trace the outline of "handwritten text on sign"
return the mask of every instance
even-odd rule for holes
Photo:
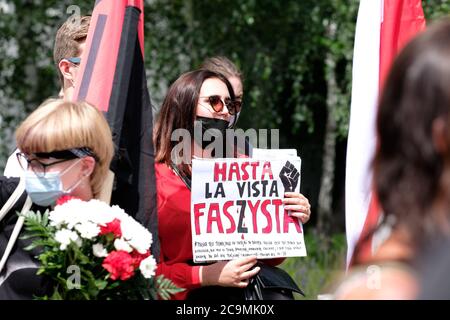
[[[284,209],[282,202],[285,192],[299,192],[300,186],[300,158],[295,158],[288,160],[254,160],[248,159],[211,159],[193,160],[192,173],[191,219],[194,261],[196,262],[234,259],[240,257],[255,255],[259,258],[306,256],[302,226],[298,219],[289,215]]]

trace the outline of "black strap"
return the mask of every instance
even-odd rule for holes
[[[172,162],[170,164],[171,167],[175,172],[181,179],[189,190],[191,190],[191,178],[187,176],[184,172],[180,171],[178,167]]]

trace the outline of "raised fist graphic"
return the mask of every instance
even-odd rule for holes
[[[288,161],[287,161],[283,168],[281,170],[279,175],[285,189],[285,192],[294,192],[299,180],[300,175],[299,171],[295,168],[293,164]]]

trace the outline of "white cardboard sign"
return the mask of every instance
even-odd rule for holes
[[[290,216],[289,212],[284,209],[282,202],[285,190],[299,192],[300,188],[300,173],[301,161],[299,157],[290,157],[289,160],[276,159],[268,160],[246,158],[240,159],[194,159],[192,165],[191,214],[192,242],[194,262],[229,260],[252,255],[256,255],[258,259],[264,259],[280,257],[293,257],[306,256],[306,250],[304,241],[302,224],[297,218]]]

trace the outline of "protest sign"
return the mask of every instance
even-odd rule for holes
[[[254,159],[265,159],[263,160],[272,159],[285,159],[298,158],[297,155],[297,150],[295,149],[269,149],[253,148],[252,150],[252,154],[251,158]]]
[[[246,158],[240,159],[194,159],[192,165],[191,214],[192,240],[194,262],[225,260],[254,255],[260,259],[282,257],[305,256],[306,252],[301,222],[284,209],[282,202],[285,192],[300,192],[300,171],[301,161],[299,157],[291,157],[287,159],[275,159],[267,160]]]

